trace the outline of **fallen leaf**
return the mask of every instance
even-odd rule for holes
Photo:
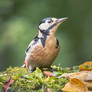
[[[82,72],[70,73],[66,73],[61,76],[64,77],[65,77],[69,79],[74,78],[76,78],[84,82],[87,87],[92,87],[92,71],[80,71]]]
[[[82,72],[69,73],[65,73],[61,75],[62,77],[71,78],[75,78],[85,81],[90,81],[91,83],[92,79],[92,71],[80,71]]]
[[[48,88],[43,92],[52,92],[50,88]]]
[[[4,92],[8,92],[7,91],[11,85],[12,85],[14,81],[11,76],[10,76],[9,80],[4,83],[3,88]]]
[[[92,70],[92,61],[88,62],[86,62],[80,65],[79,67],[81,71],[87,71]]]
[[[88,89],[87,88],[85,84],[80,80],[76,78],[71,78],[73,79],[69,79],[71,80],[66,84],[62,90],[62,91],[67,92],[87,92]]]
[[[47,77],[51,77],[56,76],[52,74],[54,73],[47,71],[43,71],[43,74]]]

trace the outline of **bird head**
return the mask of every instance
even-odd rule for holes
[[[59,19],[48,17],[49,18],[44,18],[44,19],[40,21],[39,27],[39,31],[42,33],[50,33],[54,34],[59,26],[61,24],[68,19],[66,17],[64,18],[59,18]]]

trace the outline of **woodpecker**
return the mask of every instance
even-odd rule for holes
[[[36,67],[43,68],[49,68],[52,64],[53,62],[56,58],[60,50],[60,47],[59,42],[56,38],[56,31],[60,24],[61,24],[68,18],[64,17],[66,18],[62,18],[56,19],[58,18],[46,17],[48,18],[43,18],[45,19],[41,20],[38,28],[38,33],[35,38],[31,41],[26,51],[26,54],[24,63],[27,68],[28,66],[29,71],[32,72]]]

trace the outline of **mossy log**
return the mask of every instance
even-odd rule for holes
[[[71,73],[78,72],[79,70],[79,66],[75,66],[71,68],[63,68],[60,66],[52,66],[52,67],[51,71],[46,68],[45,68],[42,70],[38,68],[36,68],[36,69],[33,73],[29,73],[27,68],[17,67],[12,68],[12,67],[7,68],[5,71],[0,73],[0,88],[1,92],[62,92],[62,88],[64,88],[65,84],[70,80],[65,77],[61,77],[62,74],[67,73]]]

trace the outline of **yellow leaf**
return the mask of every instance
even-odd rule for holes
[[[70,73],[66,73],[61,76],[64,77],[65,77],[69,79],[69,80],[73,78],[79,79],[80,80],[85,83],[85,84],[88,88],[91,87],[92,87],[92,71],[80,71],[82,72]]]
[[[76,78],[74,78],[70,79],[70,80],[65,86],[62,90],[62,91],[67,92],[87,92],[88,89],[87,88],[85,84],[80,80]]]
[[[88,62],[86,62],[80,65],[79,67],[81,71],[85,71],[92,70],[92,61]]]

